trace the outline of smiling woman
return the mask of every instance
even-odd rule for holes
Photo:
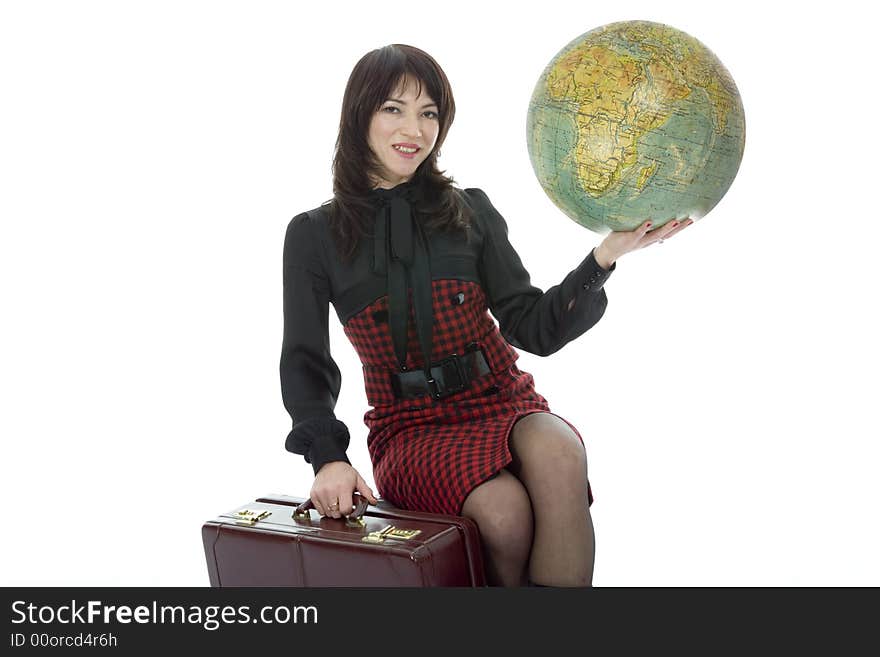
[[[351,257],[359,241],[372,233],[372,206],[368,195],[375,188],[390,189],[417,176],[430,191],[425,197],[431,201],[423,207],[425,225],[433,229],[461,230],[467,225],[468,207],[453,190],[453,179],[443,175],[436,165],[440,150],[455,116],[455,104],[450,84],[444,72],[430,55],[414,47],[402,44],[395,44],[369,52],[354,67],[345,90],[332,170],[334,195],[329,210],[328,220],[339,256],[345,260]]]
[[[342,375],[329,351],[328,306],[332,303],[346,334],[361,359],[366,395],[372,409],[363,416],[376,486],[387,501],[403,509],[466,516],[477,522],[484,547],[490,583],[517,587],[530,581],[563,586],[590,585],[593,566],[592,494],[583,439],[572,424],[551,412],[547,400],[535,390],[533,376],[517,367],[518,348],[540,355],[551,355],[592,327],[603,315],[607,301],[603,286],[614,265],[602,267],[595,248],[557,285],[545,292],[536,287],[508,239],[507,224],[480,188],[459,189],[436,167],[439,150],[454,119],[455,105],[448,79],[432,57],[415,47],[397,44],[369,52],[354,67],[345,92],[333,168],[334,199],[291,220],[284,243],[284,338],[281,361],[282,399],[294,422],[285,446],[311,463],[316,476],[309,496],[320,514],[339,518],[351,512],[356,491],[375,504],[375,495],[345,455],[350,439],[346,424],[334,416]]]
[[[380,111],[373,116],[369,129],[368,142],[372,151],[378,155],[382,165],[382,172],[374,186],[384,188],[391,188],[409,179],[434,148],[439,132],[439,115],[435,110],[437,105],[427,93],[423,93],[417,80],[403,80],[401,87],[393,91],[393,97],[386,100]]]

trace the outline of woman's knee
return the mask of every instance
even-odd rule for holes
[[[491,550],[521,554],[529,551],[533,538],[533,519],[531,503],[524,485],[506,469],[502,469],[497,476],[476,487],[465,500],[462,510],[462,515],[470,518],[476,522],[483,540]]]
[[[511,452],[514,458],[511,470],[518,478],[533,472],[543,478],[551,474],[557,477],[565,477],[567,472],[578,476],[587,471],[587,458],[585,449],[579,437],[565,421],[550,413],[541,412],[531,414],[521,419],[514,425],[509,441]]]

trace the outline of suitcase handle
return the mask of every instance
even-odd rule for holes
[[[357,492],[353,493],[356,505],[355,509],[352,513],[345,517],[347,522],[352,523],[363,524],[362,518],[369,504],[367,499]],[[311,498],[309,498],[297,506],[294,512],[294,517],[301,515],[306,515],[309,509],[315,508]]]

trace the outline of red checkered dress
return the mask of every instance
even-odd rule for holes
[[[545,398],[536,391],[532,375],[517,368],[518,347],[543,356],[553,353],[597,323],[607,302],[602,286],[610,273],[598,266],[592,253],[558,285],[545,292],[530,284],[530,277],[507,238],[507,224],[480,189],[463,190],[475,215],[468,240],[437,235],[430,242],[433,327],[430,361],[436,362],[477,342],[492,372],[474,380],[468,388],[438,400],[427,395],[399,400],[392,391],[391,374],[398,370],[389,317],[388,293],[381,278],[371,273],[369,251],[345,266],[335,257],[326,220],[301,214],[289,223],[284,250],[284,340],[281,363],[282,396],[295,424],[286,441],[287,450],[304,455],[318,473],[324,463],[347,459],[348,429],[333,413],[341,383],[341,375],[329,351],[327,307],[332,300],[345,332],[360,357],[369,409],[362,418],[369,430],[367,442],[379,495],[401,508],[459,515],[468,493],[512,462],[508,441],[514,422],[531,413],[551,411]],[[409,291],[406,366],[409,371],[421,370],[424,363]],[[583,439],[572,424],[566,421],[583,444]],[[594,500],[588,484],[587,505]]]
[[[394,350],[387,322],[382,319],[388,309],[388,296],[380,298],[349,321],[343,329],[361,358],[367,397],[372,409],[363,416],[369,431],[367,441],[375,481],[382,496],[401,508],[459,515],[467,494],[512,461],[508,443],[511,428],[518,419],[535,412],[551,412],[548,403],[535,389],[532,375],[519,369],[515,363],[519,355],[501,335],[489,311],[483,291],[476,283],[452,279],[432,281],[433,304],[435,315],[432,363],[454,353],[462,354],[467,343],[475,341],[482,349],[492,372],[474,381],[471,388],[439,400],[428,398],[396,399],[390,384],[390,372],[394,371]],[[413,319],[409,323],[407,369],[418,370],[422,365]],[[577,429],[566,420],[577,436],[584,442]],[[592,492],[588,489],[588,503],[592,504]]]

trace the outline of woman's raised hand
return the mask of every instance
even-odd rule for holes
[[[649,219],[632,231],[614,231],[608,234],[595,250],[594,256],[598,264],[605,269],[609,269],[618,258],[627,253],[667,239],[694,223],[692,219],[686,218],[680,221],[676,220],[670,221],[658,228],[650,230],[652,223]]]
[[[356,470],[349,464],[344,461],[334,461],[324,464],[315,477],[310,493],[310,497],[315,507],[321,515],[336,518],[340,518],[351,513],[354,509],[353,495],[356,490],[374,505],[378,502],[370,488]]]

